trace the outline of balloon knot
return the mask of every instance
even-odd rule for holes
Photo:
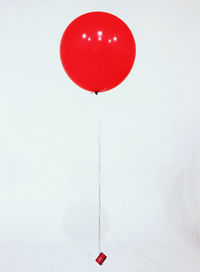
[[[98,91],[95,91],[95,94],[98,95]]]

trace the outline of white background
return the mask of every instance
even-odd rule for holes
[[[196,272],[200,270],[200,176],[199,163],[200,113],[199,72],[200,56],[199,52],[200,44],[199,30],[200,24],[200,1],[190,0],[147,1],[141,0],[72,0],[45,1],[41,0],[1,0],[0,5],[0,193],[0,272],[78,272],[110,271],[143,272]],[[64,30],[73,19],[84,13],[97,10],[109,12],[118,16],[128,24],[136,38],[137,54],[135,64],[129,76],[120,86],[109,92],[96,96],[79,88],[66,76],[60,63],[59,54],[59,45],[61,36]],[[101,103],[102,132],[103,182],[102,189],[103,217],[102,250],[109,257],[101,268],[94,261],[97,256],[98,184],[97,113],[97,103]]]

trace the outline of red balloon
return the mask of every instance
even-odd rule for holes
[[[62,64],[69,77],[79,86],[86,90],[94,92],[101,92],[109,90],[120,84],[126,77],[129,73],[134,63],[136,51],[135,41],[133,35],[127,25],[119,18],[111,14],[103,12],[91,12],[80,16],[73,21],[66,29],[62,37],[60,47],[60,55]]]

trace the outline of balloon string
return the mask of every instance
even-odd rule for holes
[[[101,252],[101,124],[100,111],[99,109],[98,124],[98,210],[99,214],[98,221],[98,250],[100,254]]]

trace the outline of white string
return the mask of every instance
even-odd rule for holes
[[[98,155],[99,159],[98,157],[99,163],[99,232],[98,237],[99,237],[98,241],[98,245],[99,253],[101,252],[101,133],[100,135],[101,131],[101,122],[99,119],[99,123],[98,125],[99,129],[98,142],[98,149],[99,157]]]
[[[98,214],[98,247],[99,255],[101,252],[101,121],[100,110],[100,106],[98,102]],[[99,97],[97,97],[98,101],[99,103]]]

